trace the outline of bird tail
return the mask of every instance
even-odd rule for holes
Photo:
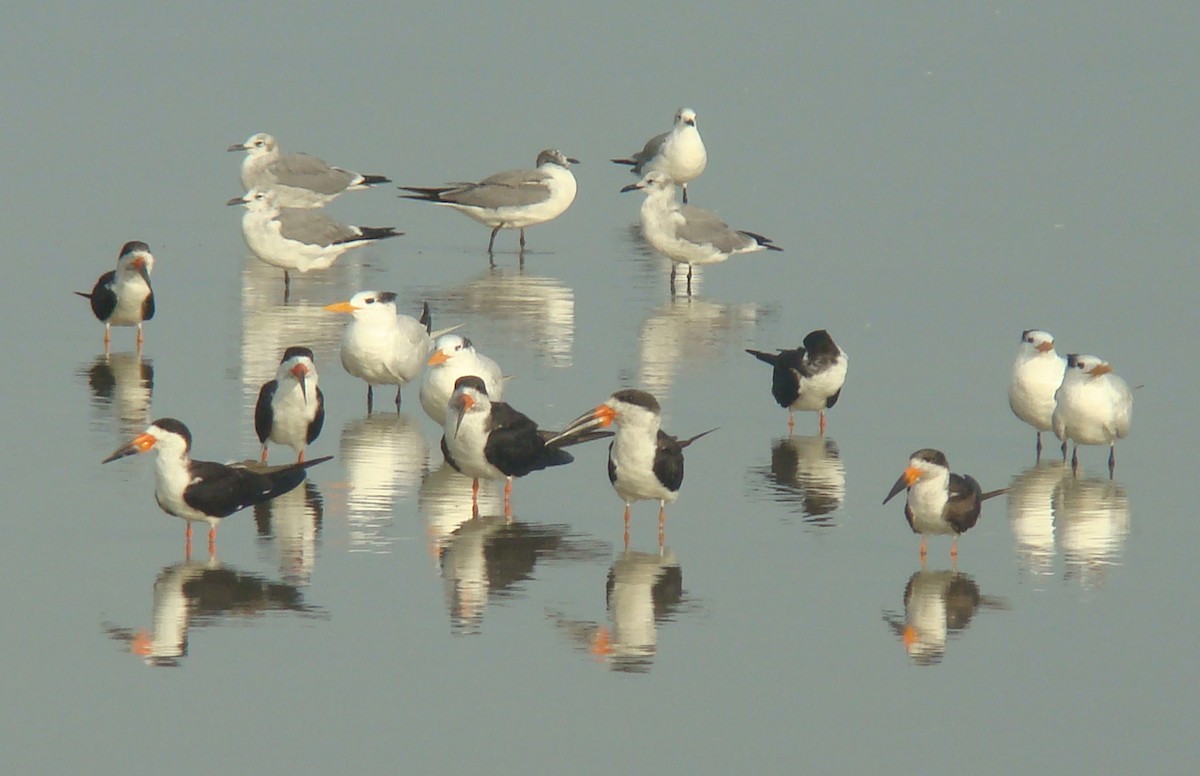
[[[778,251],[782,251],[782,248],[774,244],[773,240],[763,235],[743,230],[739,230],[738,233],[753,239],[760,245],[769,250]]]
[[[778,355],[750,349],[746,349],[746,352],[752,355],[763,362],[773,366],[777,364],[778,360]]]
[[[359,229],[362,233],[361,236],[354,239],[362,239],[377,240],[400,236],[404,234],[404,232],[399,231],[392,227],[372,227],[360,226]]]
[[[425,327],[427,334],[431,332],[431,312],[427,300],[423,304],[422,312],[418,320]]]
[[[452,190],[452,187],[411,187],[401,186],[397,188],[411,193],[398,195],[402,198],[405,198],[422,201],[438,202],[441,201],[441,195],[448,191]]]
[[[364,175],[360,176],[363,178],[362,185],[373,185],[387,183],[392,183],[391,179],[381,175]]]
[[[715,427],[685,440],[681,440],[679,443],[681,449],[686,447],[703,437],[717,430],[720,427]]]
[[[618,164],[633,167],[637,166],[638,162],[632,159],[614,158],[609,161]]]
[[[90,300],[92,298],[92,294],[87,292],[81,292],[75,291],[77,292],[72,292],[77,295]]]
[[[985,501],[992,498],[997,496],[1002,495],[1008,492],[1009,488],[1005,487],[1007,488],[1003,488],[983,493],[980,498],[981,501]]]

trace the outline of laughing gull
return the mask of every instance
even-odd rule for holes
[[[568,168],[570,164],[579,164],[577,159],[567,157],[558,150],[548,149],[539,153],[535,169],[519,169],[497,173],[476,183],[457,183],[444,187],[399,187],[409,193],[400,197],[449,206],[485,225],[493,227],[487,253],[492,254],[496,234],[501,228],[519,229],[522,254],[525,247],[524,227],[551,221],[566,211],[576,196],[577,186],[575,178]]]
[[[345,191],[362,190],[372,185],[391,182],[389,178],[379,175],[365,175],[328,164],[320,158],[299,153],[285,155],[281,153],[276,138],[266,132],[253,135],[244,142],[231,145],[227,151],[246,151],[241,170],[241,183],[246,190],[255,187],[274,188],[278,192],[280,204],[284,207],[311,208],[324,206]]]
[[[241,225],[245,242],[254,254],[265,263],[284,269],[286,302],[290,286],[289,269],[303,273],[315,269],[327,269],[345,252],[378,240],[403,235],[391,227],[366,227],[340,224],[320,210],[280,207],[276,190],[253,187],[245,195],[228,200],[228,205],[243,205],[247,208]]]
[[[689,108],[680,108],[675,114],[673,130],[654,137],[647,141],[642,151],[629,158],[611,159],[614,163],[631,166],[633,173],[638,175],[657,170],[665,172],[682,187],[684,204],[688,202],[687,183],[696,178],[706,169],[707,153],[697,128],[695,111]]]
[[[643,190],[647,195],[639,211],[643,235],[654,249],[672,261],[671,288],[674,294],[676,263],[688,264],[688,293],[691,293],[692,265],[724,262],[730,255],[767,250],[782,251],[771,239],[755,233],[731,228],[713,212],[695,206],[678,204],[675,199],[675,183],[668,174],[660,171],[648,172],[638,183],[627,185],[621,191]]]

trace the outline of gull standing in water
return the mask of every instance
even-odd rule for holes
[[[707,153],[696,124],[696,112],[689,108],[681,108],[675,113],[673,130],[658,135],[648,140],[642,150],[629,158],[611,159],[614,163],[630,166],[633,173],[639,175],[656,170],[665,171],[682,189],[682,199],[684,204],[688,203],[687,183],[697,178],[705,169],[707,164]]]
[[[246,209],[242,222],[243,237],[247,245],[260,260],[284,270],[286,302],[290,288],[290,270],[304,272],[329,268],[344,252],[384,239],[404,234],[391,227],[368,227],[340,224],[321,210],[281,207],[279,196],[275,190],[254,186],[242,196],[228,200],[228,206],[243,205]]]
[[[782,251],[771,239],[755,233],[731,228],[713,212],[695,206],[678,204],[675,199],[675,182],[666,172],[650,171],[639,182],[622,188],[621,193],[640,189],[647,194],[639,212],[643,236],[654,249],[673,262],[670,283],[674,294],[676,269],[678,264],[688,265],[687,290],[691,293],[692,265],[721,263],[732,255],[767,250]]]
[[[75,292],[79,296],[89,299],[92,310],[96,318],[105,324],[104,346],[108,354],[111,337],[111,326],[137,326],[136,344],[139,353],[143,343],[142,322],[152,319],[155,313],[155,303],[150,277],[154,264],[154,257],[146,243],[139,241],[130,241],[123,246],[118,257],[116,269],[100,276],[91,293]]]
[[[1110,480],[1115,470],[1115,440],[1126,437],[1131,428],[1133,399],[1131,390],[1125,381],[1114,373],[1109,363],[1094,355],[1068,354],[1067,367],[1061,385],[1055,393],[1056,404],[1052,417],[1053,431],[1063,443],[1063,458],[1066,458],[1066,442],[1071,439],[1074,443],[1071,462],[1073,472],[1078,469],[1077,450],[1079,445],[1110,445],[1108,464]]]
[[[441,187],[399,187],[406,192],[402,197],[451,207],[492,229],[487,250],[491,256],[497,234],[501,228],[520,229],[519,243],[522,255],[526,244],[524,232],[525,227],[547,222],[561,215],[573,203],[577,190],[577,183],[568,165],[580,163],[577,159],[567,157],[558,150],[546,149],[537,156],[536,169],[520,169],[501,172],[474,183],[457,183]]]
[[[309,208],[322,207],[344,192],[365,189],[373,185],[391,182],[389,178],[379,175],[365,175],[328,164],[319,158],[305,154],[282,154],[277,139],[268,133],[256,133],[244,142],[231,145],[227,150],[231,152],[246,151],[241,168],[242,189],[261,187],[275,189],[282,207]]]

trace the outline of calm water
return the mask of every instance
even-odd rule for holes
[[[535,4],[486,10],[243,6],[218,10],[126,3],[121,12],[11,8],[0,36],[9,125],[0,161],[7,189],[3,331],[7,468],[0,741],[7,773],[245,772],[798,772],[1193,772],[1197,758],[1196,573],[1192,443],[1197,429],[1195,143],[1198,11],[1110,4],[889,11],[747,9],[734,15],[631,3],[601,12]],[[603,445],[579,448],[576,464],[516,482],[513,520],[503,520],[499,485],[484,487],[479,518],[470,518],[469,482],[442,466],[437,431],[408,388],[401,414],[365,415],[364,387],[341,370],[335,350],[344,321],[319,309],[364,288],[394,289],[410,313],[429,300],[437,327],[458,324],[513,377],[504,398],[547,426],[560,426],[625,385],[654,390],[673,433],[721,429],[688,450],[688,475],[659,552],[652,504],[636,506],[630,548],[621,543],[621,504],[605,481]],[[349,254],[332,271],[296,279],[286,307],[279,272],[248,258],[234,207],[239,158],[223,150],[256,130],[350,168],[424,186],[530,164],[544,146],[580,157],[578,200],[556,223],[530,228],[523,270],[506,231],[488,268],[485,229],[456,213],[396,199],[391,191],[349,193],[329,208],[341,220],[403,229],[407,236]],[[215,558],[183,558],[183,524],[156,509],[150,456],[101,466],[100,459],[155,417],[178,416],[193,428],[197,457],[222,460],[253,455],[252,403],[288,344],[314,348],[329,415],[312,455],[334,455],[301,490],[224,522]],[[609,162],[666,128],[680,104],[695,107],[711,159],[691,198],[786,248],[704,269],[692,299],[670,297],[664,262],[645,252],[632,230],[641,195],[616,193],[633,178]],[[1109,482],[1101,449],[1085,449],[1078,479],[1052,460],[1034,466],[1033,434],[1008,411],[1004,387],[1022,328],[1054,331],[1062,351],[1097,352],[1136,386],[1135,422]],[[987,488],[1012,487],[962,540],[956,569],[937,538],[923,570],[899,504],[879,505],[913,449],[933,445]],[[852,358],[848,382],[823,440],[806,414],[792,437],[769,394],[769,371],[741,351],[792,346],[824,326]],[[159,310],[140,360],[125,329],[104,358],[101,329],[70,291],[88,289],[131,238],[152,245]]]

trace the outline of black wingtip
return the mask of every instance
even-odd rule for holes
[[[392,183],[391,179],[381,175],[363,175],[363,183],[366,185],[374,185],[388,183]]]
[[[747,349],[744,351],[753,356],[757,359],[763,362],[773,366],[778,362],[778,355],[759,351],[751,349]]]
[[[980,500],[985,501],[994,497],[1002,495],[1008,492],[1010,489],[1006,487],[981,494]]]
[[[87,292],[80,292],[76,291],[72,293],[89,300],[92,298],[92,294]]]
[[[422,312],[418,322],[424,325],[427,333],[431,333],[432,326],[431,319],[431,312],[427,300],[423,304]]]
[[[630,159],[616,158],[609,160],[613,163],[633,167],[638,163],[634,160]]]
[[[685,448],[701,438],[716,431],[720,427],[716,427],[700,433],[686,440],[679,441],[680,448]]]

